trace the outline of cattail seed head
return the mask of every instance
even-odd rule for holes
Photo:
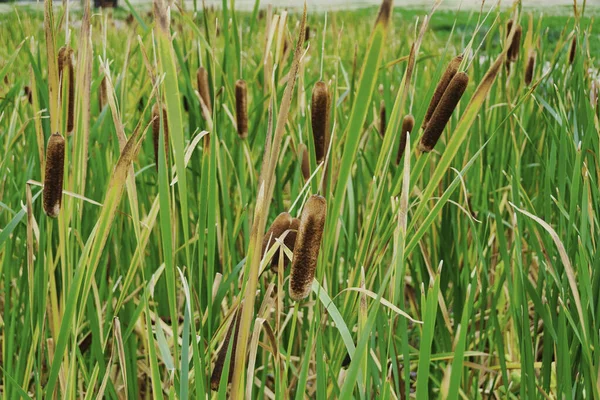
[[[403,119],[400,136],[400,142],[396,161],[396,165],[399,165],[404,153],[407,139],[407,135],[411,133],[414,127],[415,121],[414,117],[411,115],[406,115]]]
[[[29,103],[32,104],[33,102],[33,93],[29,86],[24,86],[23,91],[24,89],[24,94],[27,98]]]
[[[325,223],[327,205],[324,197],[317,195],[313,195],[308,200],[302,212],[301,218],[293,254],[289,285],[289,293],[291,298],[297,302],[307,297],[310,293],[311,287],[315,274],[320,247]]]
[[[222,376],[224,364],[226,360],[230,341],[233,340],[230,358],[228,380],[228,384],[232,380],[236,357],[237,346],[237,342],[240,327],[242,306],[240,306],[235,312],[235,314],[228,328],[222,345],[217,355],[217,358],[211,375],[210,382],[211,390],[218,391],[220,382]],[[235,327],[235,334],[234,331],[234,325]]]
[[[247,102],[247,86],[245,80],[238,80],[235,85],[236,114],[237,124],[237,128],[238,134],[241,139],[245,139],[248,134],[248,125]]]
[[[573,37],[570,48],[569,55],[569,64],[572,65],[575,59],[577,47],[577,38],[578,37],[574,36]]]
[[[283,241],[286,247],[293,251],[299,226],[299,219],[295,218],[292,218],[290,214],[286,212],[283,212],[277,216],[263,237],[262,250],[263,257],[275,244],[276,239],[280,239],[285,232],[288,232]],[[276,252],[271,260],[271,270],[277,274],[279,259],[282,255],[284,258],[284,268],[289,264],[289,259],[285,257],[282,248]]]
[[[159,146],[161,119],[160,119],[158,103],[155,103],[152,109],[152,124],[153,142],[155,161],[156,170],[158,170],[159,160]],[[167,165],[168,165],[169,155],[169,137],[166,108],[162,106],[163,131],[165,146],[165,152]]]
[[[428,108],[425,115],[424,120],[421,127],[425,130],[433,114],[449,84],[452,79],[456,74],[464,57],[460,55],[451,60],[444,73],[440,79],[436,87],[432,98]]]
[[[58,56],[58,69],[61,85],[63,85],[66,79],[68,79],[67,98],[67,132],[69,133],[73,132],[74,126],[74,101],[75,93],[74,80],[73,49],[70,47],[65,45],[59,49]],[[65,77],[65,71],[67,75]]]
[[[210,96],[208,71],[203,67],[199,67],[197,74],[197,81],[198,91],[203,102],[207,109],[210,115],[212,113],[212,105]],[[201,108],[201,113],[204,117],[204,113]]]
[[[330,106],[329,95],[327,86],[324,81],[319,81],[314,86],[312,94],[311,116],[312,122],[313,138],[315,149],[315,154],[317,163],[321,163],[325,157],[329,143],[329,122]]]
[[[528,57],[525,74],[525,83],[528,87],[530,85],[533,79],[534,72],[535,68],[536,56],[535,52],[531,51]]]
[[[439,139],[443,131],[466,88],[469,80],[468,75],[463,72],[457,73],[448,86],[429,122],[422,136],[419,147],[421,151],[428,152],[432,150]]]
[[[310,26],[306,25],[305,30],[305,42],[309,41],[310,39],[311,30],[310,32]]]
[[[51,218],[55,218],[59,215],[62,198],[63,182],[64,166],[65,140],[63,136],[58,132],[51,135],[48,141],[46,153],[45,172],[43,195],[43,207],[46,214]]]
[[[310,169],[309,156],[307,147],[303,142],[299,147],[299,151],[301,159],[301,167],[303,176],[305,180],[305,181],[309,180],[311,174]]]
[[[515,30],[515,32],[507,53],[508,61],[513,62],[517,61],[519,55],[521,42],[522,30],[521,25],[518,25]],[[507,24],[507,37],[510,33],[512,28],[513,22],[512,20],[509,20]]]
[[[107,103],[107,89],[106,76],[103,76],[103,77],[100,84],[98,94],[98,98],[99,110],[102,111],[104,107]]]
[[[381,100],[380,104],[379,119],[379,133],[383,139],[384,135],[385,137],[386,127],[386,112],[385,101]]]

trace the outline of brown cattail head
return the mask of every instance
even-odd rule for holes
[[[208,72],[204,67],[199,67],[197,74],[197,81],[198,91],[203,102],[207,109],[210,115],[212,113],[212,105],[210,95],[209,85]],[[201,108],[201,113],[204,117],[204,111]]]
[[[428,152],[432,150],[439,139],[443,131],[466,88],[469,80],[468,75],[463,72],[459,72],[454,77],[448,86],[429,122],[422,136],[419,147],[421,151]]]
[[[24,94],[27,98],[29,103],[32,104],[33,102],[33,93],[29,86],[24,86],[23,91],[24,89]]]
[[[317,195],[313,195],[308,200],[304,208],[301,216],[299,229],[294,250],[290,276],[289,289],[290,296],[294,301],[299,301],[307,297],[310,293],[311,287],[315,274],[320,247],[325,223],[327,205],[324,197]]]
[[[100,84],[98,94],[98,98],[99,110],[102,111],[104,107],[107,103],[107,89],[106,76],[103,76],[103,77]]]
[[[159,146],[161,119],[160,119],[158,103],[155,103],[152,109],[152,124],[153,142],[155,161],[156,170],[158,170],[159,160]],[[165,146],[165,152],[167,165],[168,165],[169,155],[169,137],[166,108],[163,105],[162,111],[163,127],[163,131]]]
[[[66,80],[68,81],[67,96],[67,132],[69,133],[73,132],[74,126],[74,97],[75,93],[74,80],[73,51],[74,50],[70,47],[66,45],[60,48],[58,54],[58,67],[59,77],[61,84],[61,94],[62,92],[62,86]]]
[[[330,108],[329,95],[327,85],[322,81],[318,81],[313,88],[311,110],[313,138],[315,149],[315,154],[317,163],[321,163],[325,157],[329,143],[329,120]]]
[[[378,16],[376,21],[376,25],[381,23],[387,26],[391,18],[392,11],[393,7],[393,0],[383,0],[379,10]]]
[[[210,380],[210,386],[212,391],[218,391],[220,382],[222,376],[224,364],[226,360],[229,344],[233,335],[233,340],[230,358],[228,380],[228,384],[232,380],[236,357],[237,345],[237,341],[239,334],[242,306],[240,306],[235,312],[227,331],[222,345],[217,355],[217,356]],[[234,325],[235,327],[235,334],[234,331]]]
[[[247,86],[245,80],[238,80],[235,85],[236,114],[237,124],[237,128],[238,134],[241,139],[246,139],[248,132],[248,125],[247,102]]]
[[[295,218],[292,218],[290,214],[286,212],[283,212],[277,216],[263,237],[262,250],[263,257],[275,244],[276,239],[280,239],[285,232],[288,232],[283,241],[286,247],[293,251],[299,226],[299,219]],[[278,270],[279,258],[283,256],[284,257],[283,264],[285,268],[289,263],[289,259],[285,257],[282,248],[276,252],[271,260],[271,270],[276,273]]]
[[[507,53],[508,61],[513,62],[517,61],[519,55],[521,42],[522,30],[521,25],[518,25],[515,30],[515,33],[511,42]],[[510,33],[512,28],[513,22],[512,20],[509,20],[507,24],[507,37]]]
[[[577,45],[577,38],[574,34],[571,44],[569,54],[569,64],[572,65],[574,61],[576,55]]]
[[[59,215],[62,199],[63,181],[64,167],[65,139],[60,133],[56,132],[50,136],[47,146],[45,168],[45,175],[43,193],[43,205],[45,213],[51,218],[55,218]]]
[[[306,25],[305,30],[305,42],[309,41],[310,39],[310,35],[311,31],[310,30],[310,26]]]
[[[302,159],[301,160],[301,167],[303,176],[305,180],[305,181],[309,180],[311,174],[310,169],[309,156],[307,147],[303,142],[299,147],[299,155]]]
[[[525,72],[525,83],[528,87],[530,85],[533,79],[534,71],[535,70],[536,54],[534,51],[531,51],[528,57],[528,59]]]
[[[381,100],[380,104],[379,119],[379,133],[383,139],[384,135],[385,137],[386,125],[386,112],[385,101]]]
[[[460,55],[451,60],[444,73],[440,79],[436,87],[432,98],[426,113],[421,127],[425,130],[433,114],[449,84],[452,79],[456,74],[464,57]]]
[[[400,135],[400,142],[396,161],[396,165],[399,165],[404,153],[408,134],[412,133],[414,127],[415,121],[414,117],[411,115],[406,115],[403,119]]]

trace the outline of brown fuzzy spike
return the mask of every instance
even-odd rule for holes
[[[404,153],[407,139],[407,135],[411,133],[414,127],[415,121],[413,115],[408,115],[403,118],[402,126],[400,134],[400,142],[396,161],[396,165],[399,165]]]
[[[531,51],[529,55],[525,73],[525,83],[528,87],[530,85],[533,79],[534,72],[535,68],[536,56],[535,52]]]
[[[386,123],[387,125],[386,118],[386,112],[385,101],[381,100],[380,104],[379,119],[379,134],[380,134],[382,138],[384,138],[386,130]]]
[[[235,85],[236,114],[237,124],[237,128],[238,134],[241,139],[245,139],[248,134],[248,125],[247,102],[247,86],[245,80],[238,80]]]
[[[303,176],[306,182],[307,181],[308,181],[310,177],[311,173],[310,168],[309,155],[307,147],[303,142],[299,147],[299,155],[301,158],[301,167]]]
[[[378,16],[376,21],[376,25],[380,23],[387,25],[389,22],[391,17],[393,6],[393,0],[383,0],[379,10]]]
[[[158,170],[159,160],[159,138],[161,122],[158,103],[155,103],[152,109],[152,116],[153,120],[152,124],[153,142],[155,160],[155,164],[156,170]],[[165,146],[165,151],[167,166],[169,161],[169,136],[167,114],[166,109],[163,105],[162,111],[163,111],[162,119],[163,117],[163,131]]]
[[[292,218],[290,214],[286,212],[283,212],[277,216],[263,237],[262,250],[263,257],[275,244],[276,239],[280,239],[283,234],[289,230],[283,241],[286,246],[293,251],[299,224],[299,220],[296,218]],[[289,264],[289,259],[285,257],[284,253],[281,249],[276,252],[271,260],[271,270],[277,274],[279,259],[282,255],[284,258],[284,268]]]
[[[327,206],[325,198],[317,195],[312,195],[308,200],[304,207],[294,249],[290,276],[289,289],[290,296],[294,301],[299,301],[307,297],[310,293],[312,282],[314,278],[317,264],[325,222]]]
[[[62,93],[62,85],[64,85],[65,80],[68,79],[67,96],[67,133],[72,133],[74,128],[74,98],[75,94],[74,79],[73,52],[73,49],[65,45],[59,49],[58,56],[58,64],[59,78],[61,82],[61,95]]]
[[[457,72],[463,59],[463,55],[460,55],[451,60],[444,73],[440,79],[437,85],[430,103],[425,115],[422,125],[422,129],[425,130],[434,112],[440,101],[450,82]]]
[[[569,64],[572,65],[575,59],[577,47],[577,38],[578,37],[574,36],[573,37],[570,48],[569,55]]]
[[[224,364],[226,360],[229,344],[233,335],[233,341],[230,358],[228,378],[228,383],[232,382],[233,372],[235,366],[237,346],[237,342],[239,334],[242,306],[240,306],[236,311],[229,326],[222,345],[218,353],[213,369],[210,380],[210,386],[212,391],[218,391],[220,382],[222,376]],[[235,326],[235,334],[233,334],[234,330],[234,324]]]
[[[521,44],[522,28],[519,24],[515,29],[515,33],[511,42],[507,53],[508,61],[513,62],[517,61],[520,51]],[[513,22],[511,19],[507,24],[507,37],[510,33],[512,28]]]
[[[197,74],[197,81],[198,91],[202,100],[208,111],[212,116],[212,105],[210,95],[209,82],[208,71],[203,67],[199,67]],[[201,109],[202,116],[204,116],[203,110]]]
[[[62,199],[64,164],[65,144],[65,140],[61,134],[57,132],[51,135],[48,141],[46,153],[45,174],[43,193],[43,207],[46,214],[51,218],[55,218],[59,215]]]
[[[29,103],[32,104],[33,102],[33,93],[30,88],[29,86],[24,86],[23,91],[24,89],[24,94],[27,98]]]
[[[320,81],[315,84],[312,92],[311,117],[312,122],[313,138],[315,149],[315,154],[317,163],[321,163],[323,161],[326,154],[329,143],[329,124],[330,106],[329,95],[327,86],[324,81]]]
[[[107,89],[106,76],[104,76],[101,81],[99,88],[98,94],[98,98],[99,110],[102,111],[104,107],[107,103]]]
[[[448,86],[429,122],[426,129],[423,133],[419,147],[421,151],[428,152],[433,149],[440,137],[453,112],[461,98],[467,86],[469,78],[467,74],[463,72],[457,73]]]
[[[310,32],[310,26],[307,25],[305,28],[305,42],[309,41],[310,39],[311,30]]]

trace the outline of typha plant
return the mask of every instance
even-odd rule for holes
[[[535,68],[536,58],[536,54],[533,50],[529,54],[526,66],[525,75],[525,83],[528,87],[530,85],[533,79]]]
[[[403,119],[401,128],[400,137],[400,142],[397,156],[396,161],[396,165],[399,165],[404,153],[406,145],[407,137],[410,133],[411,134],[414,127],[415,121],[414,117],[411,115],[406,115]]]
[[[210,386],[212,391],[218,391],[229,347],[230,342],[233,340],[231,347],[228,378],[227,376],[227,382],[230,383],[233,375],[234,367],[236,361],[237,345],[238,335],[240,327],[241,311],[242,305],[235,312],[227,331],[221,347],[217,354],[217,358],[214,365],[210,379]],[[235,335],[233,333],[235,328]]]
[[[247,86],[245,80],[237,80],[235,86],[235,96],[236,112],[237,130],[238,134],[241,139],[245,139],[248,134],[248,122],[247,99]]]
[[[386,129],[386,112],[385,101],[381,100],[380,104],[379,113],[379,133],[383,139]]]
[[[275,244],[277,239],[281,239],[284,234],[287,233],[283,239],[283,243],[292,251],[293,251],[300,222],[299,218],[293,218],[288,212],[281,212],[275,219],[263,237],[262,250],[263,257]],[[285,268],[289,263],[289,259],[284,255],[284,251],[280,248],[273,256],[271,260],[271,268],[273,272],[277,273],[280,257],[283,257],[283,264]]]
[[[569,51],[569,55],[568,62],[569,60],[569,65],[572,65],[575,59],[577,48],[577,37],[575,34],[572,39]]]
[[[310,166],[309,155],[307,147],[303,142],[299,147],[299,155],[301,162],[301,166],[302,174],[304,178],[305,181],[309,181],[311,173],[310,170]]]
[[[311,109],[311,118],[316,161],[320,163],[323,161],[326,154],[329,143],[329,126],[330,100],[327,86],[325,82],[320,81],[315,84],[312,92]]]
[[[201,101],[203,104],[205,106],[201,108],[201,113],[204,117],[206,111],[210,115],[212,115],[212,104],[210,94],[209,80],[208,71],[203,67],[199,67],[197,71],[197,86]]]
[[[467,74],[463,72],[458,72],[450,82],[431,118],[421,138],[419,146],[420,150],[424,152],[429,152],[433,149],[440,137],[451,116],[459,102],[467,86],[469,79]]]
[[[425,115],[421,128],[425,130],[432,116],[449,84],[456,74],[463,60],[463,56],[459,55],[451,60],[439,81],[436,87],[433,95]]]
[[[107,103],[107,91],[106,76],[103,76],[103,77],[100,83],[98,93],[98,105],[99,111],[102,111],[104,107]]]
[[[514,62],[518,59],[520,51],[521,43],[522,29],[521,25],[517,25],[514,35],[508,49],[507,58],[507,62]],[[510,35],[514,21],[512,19],[507,22],[507,37]]]
[[[58,217],[60,211],[62,199],[64,166],[65,148],[65,139],[60,133],[56,132],[50,136],[47,145],[45,167],[45,173],[43,193],[43,207],[46,214],[50,217],[54,218]]]
[[[311,31],[310,26],[307,25],[305,28],[305,42],[308,42],[310,39]]]
[[[159,104],[155,103],[152,109],[152,131],[154,154],[156,168],[158,171],[159,159],[159,145],[160,139],[161,117],[159,110],[160,110]],[[166,106],[162,105],[162,121],[165,149],[166,160],[168,166],[169,152],[169,136],[167,114]]]
[[[326,217],[327,206],[325,198],[318,195],[312,195],[305,204],[300,220],[300,224],[294,249],[290,276],[289,289],[289,295],[294,301],[299,301],[307,297],[310,293],[312,284],[315,274],[322,238]]]
[[[74,106],[75,96],[74,77],[73,54],[73,49],[70,47],[65,45],[59,49],[58,56],[58,67],[59,79],[61,83],[61,93],[62,95],[64,85],[67,84],[67,96],[66,100],[67,108],[67,120],[66,125],[68,134],[72,132],[74,128]]]

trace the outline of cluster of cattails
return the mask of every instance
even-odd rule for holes
[[[159,111],[159,107],[158,103],[155,103],[152,109],[152,124],[153,142],[155,161],[156,168],[158,171],[159,159],[159,148],[160,132],[161,120]],[[168,165],[169,155],[169,134],[168,129],[167,114],[166,109],[163,105],[162,110],[163,131],[165,147],[165,152],[167,165]]]
[[[263,257],[275,244],[276,239],[281,239],[283,235],[287,232],[286,236],[282,239],[285,246],[293,251],[296,241],[297,234],[299,227],[301,221],[297,218],[293,218],[288,212],[281,212],[275,219],[263,237],[262,250]],[[279,259],[283,256],[283,263],[284,269],[289,263],[289,259],[285,257],[283,249],[279,248],[273,256],[271,260],[271,270],[276,273],[278,272]]]
[[[61,84],[61,94],[62,92],[62,86],[66,80],[68,80],[67,103],[67,132],[70,133],[74,130],[74,94],[75,92],[74,81],[73,50],[70,46],[65,45],[59,49],[58,56],[58,71]]]
[[[404,153],[406,145],[408,135],[411,134],[415,124],[415,118],[411,115],[406,115],[403,119],[400,135],[400,142],[397,156],[396,161],[396,165],[399,165]]]
[[[229,346],[233,335],[233,342],[231,348],[228,379],[228,383],[230,383],[233,377],[233,373],[235,365],[237,346],[237,342],[239,334],[242,311],[242,305],[235,312],[227,331],[221,347],[217,355],[217,357],[210,379],[210,386],[212,391],[218,391],[223,371],[224,364],[226,360]],[[235,334],[234,331],[234,326],[235,328]]]
[[[310,293],[312,284],[315,274],[322,238],[326,217],[326,211],[327,207],[325,198],[318,195],[313,195],[308,200],[304,207],[301,217],[293,253],[293,257],[290,275],[289,286],[289,295],[294,301],[299,301],[307,297]]]
[[[43,207],[46,214],[50,217],[54,218],[58,217],[60,210],[62,198],[64,166],[65,144],[65,139],[58,131],[50,136],[47,145],[45,167],[45,173],[43,193]]]
[[[531,50],[528,56],[528,58],[525,73],[525,84],[529,86],[533,80],[534,72],[535,71],[536,55],[535,51]]]
[[[247,98],[247,86],[245,80],[237,80],[235,86],[236,117],[237,125],[237,130],[238,134],[241,139],[245,139],[248,134],[248,121]]]
[[[329,126],[330,100],[327,86],[324,81],[320,81],[315,84],[312,92],[311,111],[311,118],[314,144],[315,148],[315,155],[317,163],[321,163],[324,159],[329,145]]]
[[[380,104],[379,117],[379,132],[382,138],[384,137],[386,129],[386,110],[385,101],[381,100]]]
[[[467,74],[463,72],[457,72],[463,57],[459,56],[452,60],[442,77],[436,89],[427,113],[431,117],[425,119],[423,124],[424,130],[419,146],[419,149],[424,152],[429,152],[434,148],[450,118],[466,89],[469,79]]]
[[[208,114],[212,116],[212,104],[210,96],[209,79],[208,75],[208,71],[203,67],[199,67],[197,73],[197,84],[198,90],[201,100],[205,107]],[[205,116],[204,110],[201,107],[201,115]]]

